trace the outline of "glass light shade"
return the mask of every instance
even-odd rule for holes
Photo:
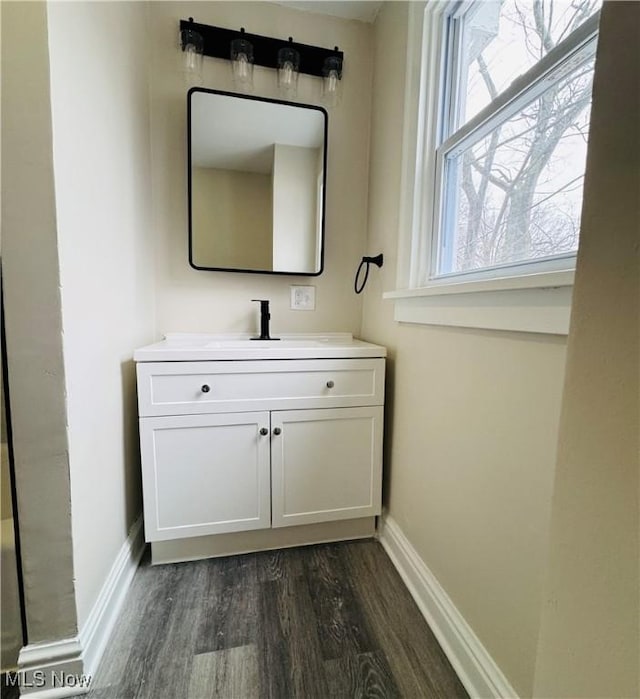
[[[231,55],[230,55],[233,80],[237,87],[245,91],[253,91],[253,46],[249,41],[243,38],[238,38],[231,41]]]
[[[300,59],[300,55],[298,51],[291,47],[283,47],[278,52],[278,87],[281,93],[286,97],[292,98],[296,96],[299,71]]]
[[[203,69],[204,41],[202,35],[193,30],[187,29],[180,32],[180,39],[182,50],[182,69],[186,79],[192,82],[198,82],[202,80]]]
[[[323,101],[329,106],[335,106],[339,101],[341,93],[342,63],[342,59],[338,56],[332,56],[325,59],[323,66],[323,84],[322,91]]]

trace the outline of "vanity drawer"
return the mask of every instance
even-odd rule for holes
[[[384,358],[369,359],[295,360],[178,362],[138,363],[137,368],[139,417],[241,411],[343,407],[382,405],[384,401]]]

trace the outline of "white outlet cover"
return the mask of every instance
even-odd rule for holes
[[[315,310],[315,286],[300,286],[296,285],[290,287],[290,308],[293,310],[306,310],[311,311]]]

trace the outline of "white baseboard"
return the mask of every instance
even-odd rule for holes
[[[17,680],[20,687],[20,694],[40,699],[75,696],[86,693],[89,688],[83,672],[82,650],[78,635],[70,638],[49,642],[30,644],[21,649],[18,660]]]
[[[94,675],[123,604],[125,597],[137,568],[144,549],[144,542],[142,524],[142,516],[140,516],[133,525],[113,564],[94,605],[79,635],[80,644],[83,651],[84,671],[85,675]]]
[[[142,515],[136,521],[117,556],[83,627],[77,636],[48,643],[29,644],[21,649],[18,661],[18,679],[22,695],[29,695],[31,699],[55,699],[88,693],[90,686],[90,681],[96,670],[114,626],[144,549]]]
[[[396,568],[470,696],[495,699],[517,699],[517,694],[493,659],[409,541],[393,518],[386,516],[379,520],[379,540]]]

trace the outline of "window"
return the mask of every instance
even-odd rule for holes
[[[478,276],[479,271],[489,270],[488,277],[518,273],[524,265],[528,271],[571,268],[577,250],[588,130],[597,24],[587,21],[599,8],[599,0],[574,0],[565,3],[552,0],[509,0],[467,3],[445,19],[445,35],[442,131],[436,159],[437,211],[430,277],[436,279],[452,275]]]
[[[405,321],[567,333],[571,291],[579,233],[599,11],[603,0],[476,0],[457,2],[429,1],[410,3],[405,117],[398,290],[384,295],[396,300],[396,319]],[[474,308],[496,310],[502,320],[473,320]],[[465,299],[436,299],[432,297],[464,293]],[[562,291],[540,295],[540,290],[558,290]]]

